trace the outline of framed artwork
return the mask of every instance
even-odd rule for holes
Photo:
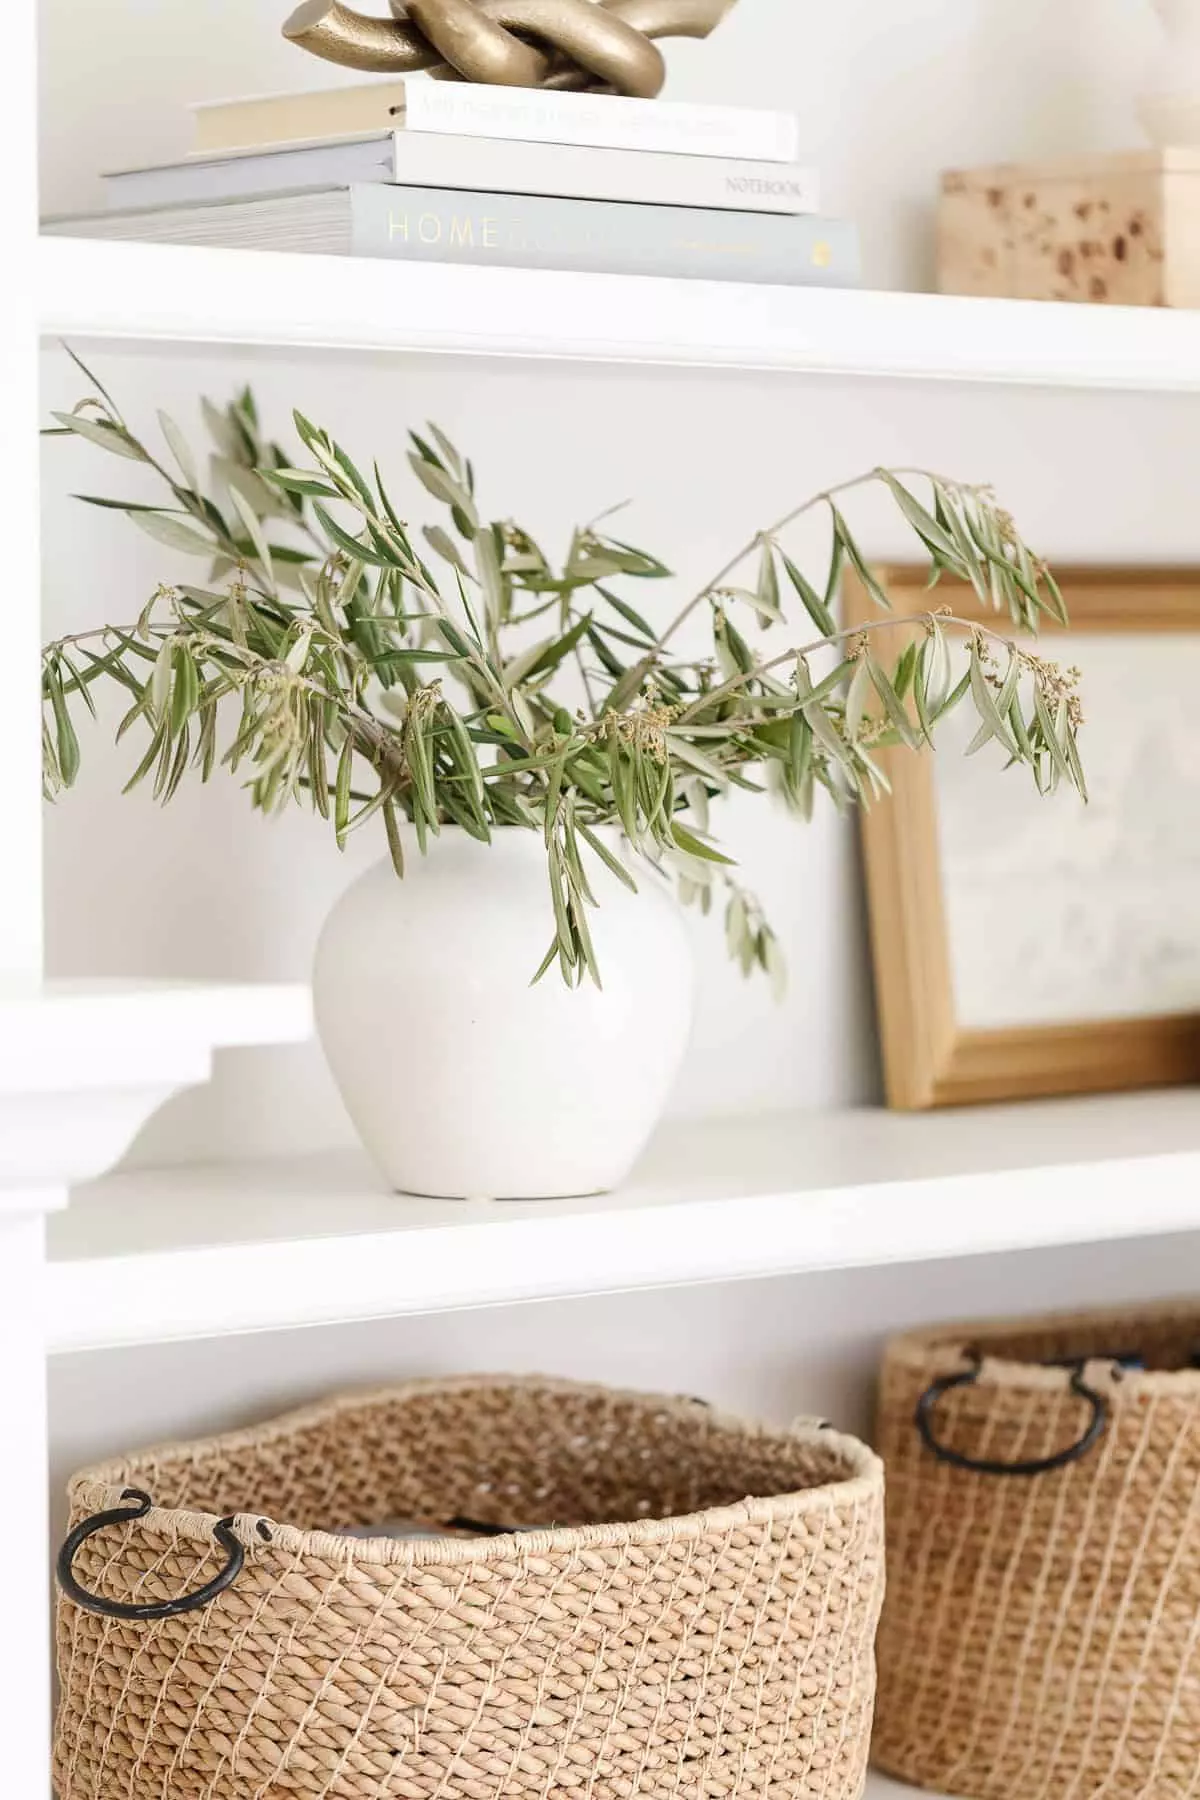
[[[1038,639],[1043,654],[1080,669],[1085,722],[1080,744],[1091,797],[1086,805],[1066,788],[1042,800],[1024,771],[1007,770],[995,744],[967,762],[963,754],[978,722],[965,706],[939,727],[937,753],[881,752],[893,792],[863,812],[861,822],[887,1098],[894,1108],[915,1109],[1026,1097],[1200,1082],[1200,569],[1075,568],[1056,571],[1071,620],[1069,631],[1049,624]],[[930,609],[927,569],[886,567],[875,572],[900,616]],[[941,582],[932,602],[994,627],[998,622],[964,584]],[[850,624],[880,616],[861,582],[848,579],[845,600]]]

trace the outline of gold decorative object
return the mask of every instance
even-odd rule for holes
[[[428,71],[434,78],[521,87],[605,91],[649,99],[658,94],[665,78],[665,63],[653,39],[672,36],[706,38],[732,6],[734,0],[391,0],[392,18],[363,15],[335,0],[306,0],[283,25],[286,38],[324,59],[357,69],[398,74]]]

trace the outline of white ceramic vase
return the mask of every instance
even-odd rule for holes
[[[1200,144],[1200,0],[1152,0],[1165,34],[1161,54],[1152,73],[1150,89],[1139,99],[1139,117],[1153,142],[1162,146],[1183,146]]]
[[[456,829],[445,829],[423,857],[412,848],[402,881],[385,861],[355,881],[333,909],[318,943],[313,992],[321,1041],[348,1110],[369,1151],[396,1191],[460,1198],[540,1198],[608,1191],[627,1175],[665,1106],[691,1027],[693,960],[677,901],[665,882],[646,865],[635,865],[636,896],[592,856],[587,871],[599,904],[588,914],[604,987],[566,988],[555,968],[530,985],[554,932],[545,849],[538,832],[513,828],[498,830],[489,846]]]

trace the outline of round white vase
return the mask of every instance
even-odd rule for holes
[[[1139,116],[1152,141],[1161,146],[1187,146],[1200,144],[1200,0],[1152,0],[1166,34],[1148,91],[1139,98]]]
[[[539,832],[515,828],[497,830],[489,846],[452,827],[431,841],[427,855],[410,853],[402,881],[385,861],[355,881],[333,909],[318,943],[314,981],[315,1010],[321,1041],[348,1111],[368,1151],[397,1191],[455,1198],[545,1198],[608,1191],[626,1176],[664,1109],[692,1023],[692,952],[676,898],[652,868],[635,865],[636,896],[588,851],[587,872],[598,902],[588,915],[603,984],[567,989],[556,966],[530,985],[554,932],[545,849]]]

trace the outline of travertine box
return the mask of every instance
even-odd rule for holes
[[[942,176],[938,240],[939,287],[947,293],[1114,304],[1183,307],[1200,306],[1200,147],[1150,150],[1060,162],[949,171]]]

